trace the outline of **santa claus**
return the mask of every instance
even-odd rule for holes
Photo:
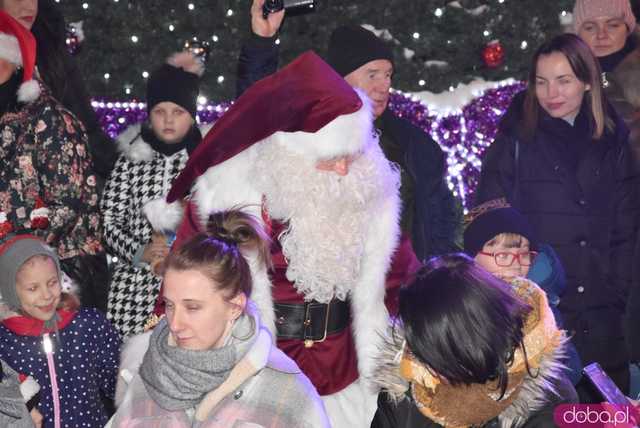
[[[321,394],[333,425],[337,427],[368,427],[376,406],[376,391],[370,388],[367,379],[372,375],[375,353],[388,322],[388,313],[385,307],[385,279],[399,236],[399,172],[384,157],[372,126],[372,114],[369,100],[350,86],[314,53],[308,52],[277,73],[258,82],[243,94],[209,132],[176,181],[167,199],[172,202],[184,197],[190,200],[175,245],[203,229],[211,213],[240,207],[261,219],[273,238],[271,270],[257,261],[251,263],[254,283],[252,298],[257,304],[266,325],[270,326],[280,348],[293,358]]]

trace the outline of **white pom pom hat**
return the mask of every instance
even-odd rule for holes
[[[40,85],[34,78],[35,65],[36,59],[36,42],[33,34],[12,17],[3,11],[0,11],[0,58],[4,59],[9,62],[23,69],[23,80],[18,90],[18,101],[24,103],[30,102],[36,100],[40,94]]]

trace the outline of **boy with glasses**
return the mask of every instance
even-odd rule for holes
[[[516,287],[525,279],[535,282],[545,291],[549,305],[553,312],[558,327],[562,328],[562,320],[558,307],[561,296],[566,286],[566,279],[564,270],[557,255],[550,245],[537,243],[531,226],[525,217],[503,198],[488,201],[475,207],[465,216],[464,251],[486,270]],[[567,373],[574,385],[580,380],[582,365],[574,345],[569,343],[567,347],[567,355],[564,362],[569,369]]]

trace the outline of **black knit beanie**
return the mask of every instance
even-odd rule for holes
[[[392,49],[372,32],[358,25],[349,25],[339,27],[333,31],[330,37],[327,56],[327,61],[341,76],[345,76],[367,63],[371,61],[383,59],[389,61],[394,64]]]
[[[147,87],[147,111],[150,113],[154,106],[162,102],[172,102],[182,107],[190,113],[193,118],[196,118],[197,106],[197,99],[199,91],[199,76],[195,74],[169,64],[163,64],[151,74],[148,80]]]
[[[484,210],[484,204],[470,211],[471,218],[464,231],[464,252],[474,258],[490,240],[503,233],[512,233],[520,235],[524,237],[529,241],[531,250],[537,250],[537,242],[532,227],[526,218],[517,210],[509,206],[494,206]]]

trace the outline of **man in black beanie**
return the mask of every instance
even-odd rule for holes
[[[432,256],[461,250],[462,216],[460,205],[449,189],[445,180],[446,158],[442,150],[424,131],[405,120],[396,116],[387,108],[394,65],[392,49],[371,32],[358,25],[339,26],[331,35],[328,48],[327,61],[351,86],[363,89],[372,100],[376,127],[380,132],[380,144],[387,158],[401,167],[401,193],[403,204],[401,223],[403,234],[402,249],[409,244],[419,260],[426,260]],[[249,39],[243,44],[237,70],[237,96],[253,83],[276,70],[278,62],[277,34],[284,16],[284,11],[268,15],[266,19],[262,15],[263,0],[253,0],[251,11],[251,33]]]

